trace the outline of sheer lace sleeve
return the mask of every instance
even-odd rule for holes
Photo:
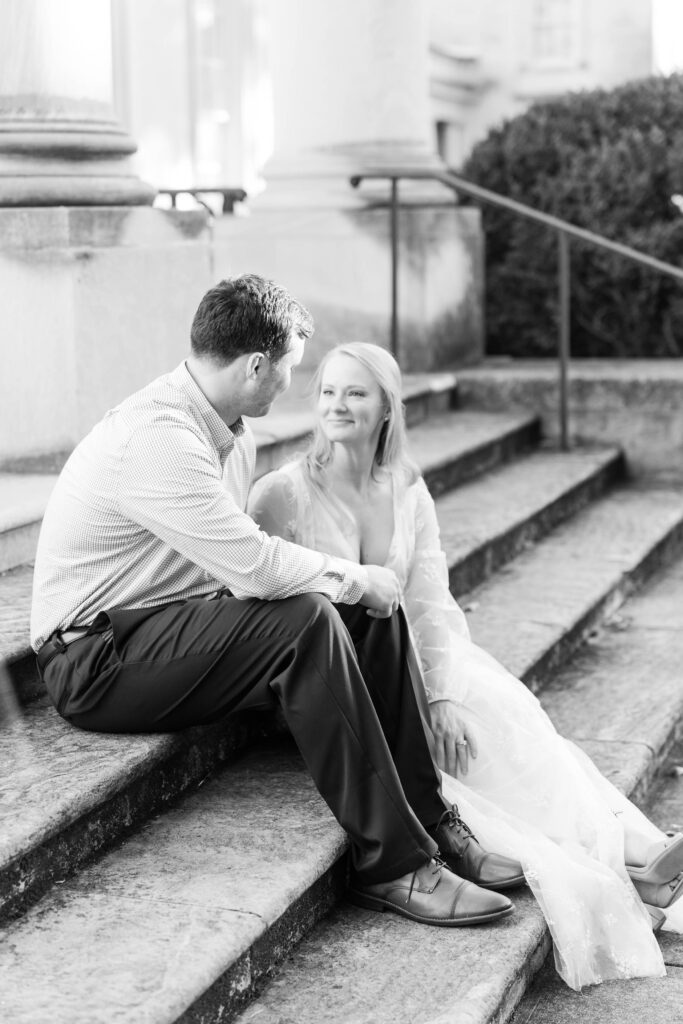
[[[466,673],[459,672],[460,650],[464,654],[463,641],[469,647],[469,631],[464,614],[450,593],[447,561],[440,544],[439,528],[434,503],[423,480],[413,485],[415,504],[415,547],[404,595],[405,608],[423,670],[425,686],[429,702],[446,699],[460,703],[464,700],[467,689]]]
[[[278,536],[288,541],[301,544],[303,540],[298,529],[300,520],[298,505],[297,490],[290,474],[281,470],[276,470],[259,479],[253,486],[249,496],[247,511],[265,533],[274,536]]]

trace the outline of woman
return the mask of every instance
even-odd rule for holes
[[[610,979],[664,975],[663,958],[651,930],[662,925],[664,912],[683,892],[683,834],[668,839],[604,778],[578,747],[560,737],[530,691],[470,640],[465,617],[450,594],[446,560],[440,546],[435,507],[423,479],[407,455],[399,367],[385,349],[358,342],[337,347],[324,358],[316,377],[317,423],[309,454],[258,481],[250,499],[250,512],[266,532],[346,558],[391,566],[404,584],[404,608],[421,663],[446,799],[455,803],[484,846],[521,860],[527,881],[542,909],[554,938],[557,969],[572,989]],[[667,926],[678,925],[672,912]]]

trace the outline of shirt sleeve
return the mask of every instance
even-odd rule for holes
[[[464,614],[450,593],[447,560],[441,547],[438,522],[434,503],[422,478],[415,485],[415,549],[404,594],[404,605],[422,667],[426,691],[429,702],[446,699],[459,703],[464,701],[467,690],[466,673],[462,671],[465,658],[460,659],[459,652],[465,653],[464,643],[469,648],[469,631]]]
[[[280,599],[306,592],[319,592],[340,603],[356,604],[367,588],[367,574],[364,568],[349,561],[321,554],[268,535],[260,530],[252,518],[240,509],[224,486],[217,459],[199,430],[195,431],[182,419],[160,415],[132,432],[123,457],[119,477],[118,500],[123,515],[158,537],[176,551],[198,566],[239,598]]]

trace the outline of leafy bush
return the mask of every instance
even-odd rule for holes
[[[663,260],[683,267],[683,216],[672,201],[672,196],[683,192],[683,74],[636,81],[610,91],[594,90],[540,103],[494,130],[475,148],[460,173],[469,180]],[[590,245],[572,240],[572,354],[579,356],[683,356],[683,283]],[[489,353],[525,356],[554,355],[557,344],[557,241],[555,232],[488,205],[483,210],[487,250],[487,324]]]

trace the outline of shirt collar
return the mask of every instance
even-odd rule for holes
[[[188,370],[186,362],[182,362],[169,376],[172,382],[188,397],[204,423],[208,436],[221,455],[226,455],[234,448],[235,439],[244,433],[244,425],[241,417],[228,427],[204,394]]]

